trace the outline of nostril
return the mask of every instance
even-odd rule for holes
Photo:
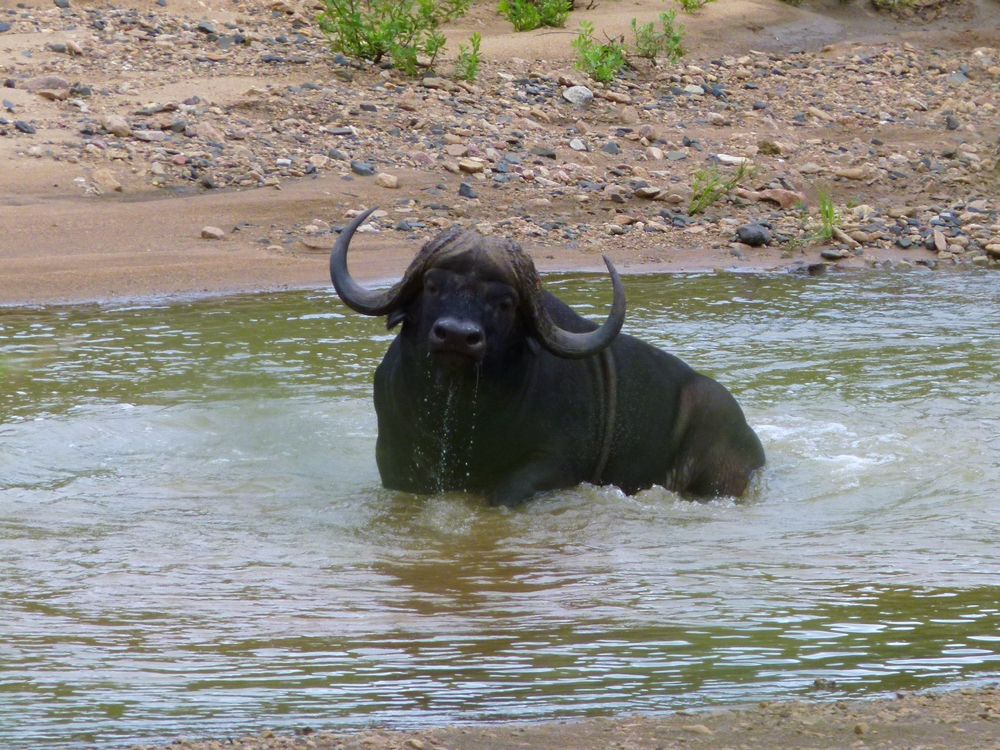
[[[443,341],[447,338],[448,332],[445,326],[439,323],[433,326],[432,330],[432,334],[433,338],[439,341]]]
[[[467,334],[466,339],[466,343],[470,346],[477,346],[482,343],[483,339],[483,335],[481,331],[472,331]]]

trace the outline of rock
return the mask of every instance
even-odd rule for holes
[[[446,145],[444,150],[449,155],[455,157],[465,157],[468,153],[468,147],[464,144],[457,143]]]
[[[672,150],[667,153],[666,157],[670,161],[679,161],[684,160],[688,158],[688,153],[684,151],[676,150]]]
[[[124,117],[116,114],[110,114],[102,117],[100,123],[101,127],[107,132],[118,137],[127,137],[132,135],[132,129]]]
[[[837,261],[849,256],[848,252],[841,249],[833,248],[822,249],[820,253],[821,257],[827,260]]]
[[[66,9],[70,8],[70,0],[54,0],[55,6],[62,9]]]
[[[737,230],[737,237],[739,241],[752,247],[757,247],[769,245],[772,239],[770,230],[764,225],[757,223],[752,223],[741,226]]]
[[[640,198],[651,200],[656,199],[662,192],[660,188],[649,186],[643,186],[645,187],[640,187],[635,190],[635,195]]]
[[[123,188],[120,182],[109,168],[103,167],[95,170],[92,175],[92,179],[95,185],[103,192],[121,192]]]
[[[774,141],[768,140],[760,140],[758,143],[758,153],[767,156],[778,156],[782,154],[782,150],[781,145]]]
[[[582,139],[578,138],[574,138],[569,141],[569,146],[572,150],[582,152],[588,151],[588,148],[586,144]]]
[[[139,130],[132,133],[132,134],[135,139],[145,142],[161,142],[167,140],[169,137],[167,133],[159,130]]]
[[[204,226],[201,230],[201,238],[212,240],[221,240],[225,238],[226,234],[223,229],[213,226]]]
[[[430,89],[450,90],[455,87],[449,80],[439,77],[429,76],[422,79],[421,84],[424,87]]]
[[[951,131],[957,130],[961,125],[959,120],[954,114],[948,114],[945,119],[946,128]]]
[[[0,22],[0,33],[3,33],[8,31],[12,28],[11,24],[10,24],[6,22]]]
[[[37,93],[44,90],[49,91],[65,91],[67,96],[70,90],[70,83],[66,80],[58,76],[50,75],[34,77],[25,81],[21,88],[33,93]]]
[[[399,186],[399,180],[397,176],[387,173],[379,173],[375,179],[376,184],[387,189],[397,189]]]
[[[374,166],[370,163],[353,160],[350,163],[350,167],[353,173],[362,176],[374,176],[376,173]]]
[[[208,35],[216,33],[216,26],[213,22],[207,21],[203,21],[198,23],[197,28],[198,31]]]
[[[458,192],[461,197],[469,199],[473,199],[478,198],[478,194],[475,191],[470,183],[466,182],[462,182],[459,187],[459,191]]]
[[[594,96],[593,92],[585,86],[575,85],[564,90],[562,94],[564,99],[576,106],[585,106],[593,100]]]
[[[484,162],[477,159],[467,158],[459,161],[459,167],[460,171],[470,174],[480,173],[484,171],[486,166]]]
[[[620,154],[621,150],[620,146],[614,141],[609,141],[601,146],[601,151],[611,155],[616,155]]]
[[[856,167],[838,168],[833,171],[835,175],[842,178],[852,180],[865,180],[870,176],[867,167]]]
[[[654,146],[651,146],[646,148],[646,155],[648,159],[655,161],[659,161],[665,159],[665,154],[662,149]]]
[[[715,157],[719,163],[727,165],[739,166],[750,163],[750,159],[747,157],[742,157],[719,153]]]
[[[1000,260],[1000,241],[996,242],[985,245],[984,249],[987,255],[995,259]]]
[[[948,251],[948,243],[944,233],[937,229],[935,229],[932,234],[932,238],[934,249],[939,253]]]
[[[783,209],[787,210],[806,203],[806,196],[800,192],[778,188],[773,188],[760,191],[759,195],[761,200],[769,201],[775,203]]]
[[[27,134],[32,134],[36,133],[36,128],[28,122],[21,120],[15,120],[14,123],[14,127],[20,132]]]
[[[702,87],[694,84],[690,84],[683,87],[683,93],[687,94],[691,96],[700,96],[704,95],[705,91]]]

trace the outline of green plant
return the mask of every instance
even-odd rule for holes
[[[684,53],[682,44],[685,28],[681,25],[675,25],[676,13],[672,10],[660,14],[659,18],[662,30],[658,32],[652,22],[638,25],[636,19],[631,19],[631,26],[635,40],[634,45],[634,51],[640,57],[651,60],[661,55],[666,57],[675,63],[680,60]]]
[[[676,0],[677,3],[683,11],[689,14],[693,14],[702,8],[708,3],[714,0]]]
[[[692,183],[692,192],[688,210],[689,215],[694,215],[700,213],[734,190],[741,182],[752,174],[754,168],[749,160],[744,160],[739,165],[736,173],[728,179],[724,179],[716,167],[696,171],[693,176]]]
[[[481,35],[477,32],[472,34],[470,41],[470,47],[466,49],[465,45],[459,44],[459,52],[455,62],[453,77],[470,82],[475,81],[477,77],[481,60],[480,53]]]
[[[835,234],[835,230],[839,229],[840,221],[840,217],[831,197],[828,192],[822,191],[819,195],[819,205],[820,225],[815,237],[815,239],[821,242],[828,242],[832,240]]]
[[[501,0],[498,6],[498,13],[509,20],[516,31],[528,31],[543,27],[564,27],[572,7],[572,0]]]
[[[582,21],[577,37],[571,43],[577,54],[577,59],[575,66],[595,80],[604,83],[610,82],[627,64],[625,47],[621,41],[610,39],[604,43],[598,43],[593,38],[593,24],[588,21]]]
[[[377,63],[388,56],[396,67],[413,76],[420,70],[419,58],[423,56],[431,67],[445,45],[445,37],[437,30],[440,25],[466,14],[472,0],[324,0],[326,9],[318,16],[319,27],[327,37],[332,49],[352,57]]]

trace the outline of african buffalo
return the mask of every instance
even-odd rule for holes
[[[491,504],[513,506],[540,492],[587,482],[615,485],[630,494],[657,484],[689,496],[742,495],[754,470],[765,463],[763,448],[732,395],[719,383],[695,371],[679,359],[619,331],[625,319],[625,292],[613,264],[605,257],[614,292],[611,314],[601,326],[583,318],[543,288],[531,258],[513,241],[487,237],[455,226],[425,244],[401,280],[387,291],[371,291],[354,282],[347,269],[347,250],[355,232],[373,211],[358,214],[341,233],[329,258],[332,282],[343,303],[361,314],[387,317],[388,329],[403,325],[375,373],[374,399],[378,422],[377,463],[385,487],[415,493],[465,491],[484,494]]]

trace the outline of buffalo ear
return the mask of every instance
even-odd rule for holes
[[[398,306],[397,308],[388,313],[386,324],[387,330],[391,330],[398,325],[403,322],[406,317],[406,311]]]

